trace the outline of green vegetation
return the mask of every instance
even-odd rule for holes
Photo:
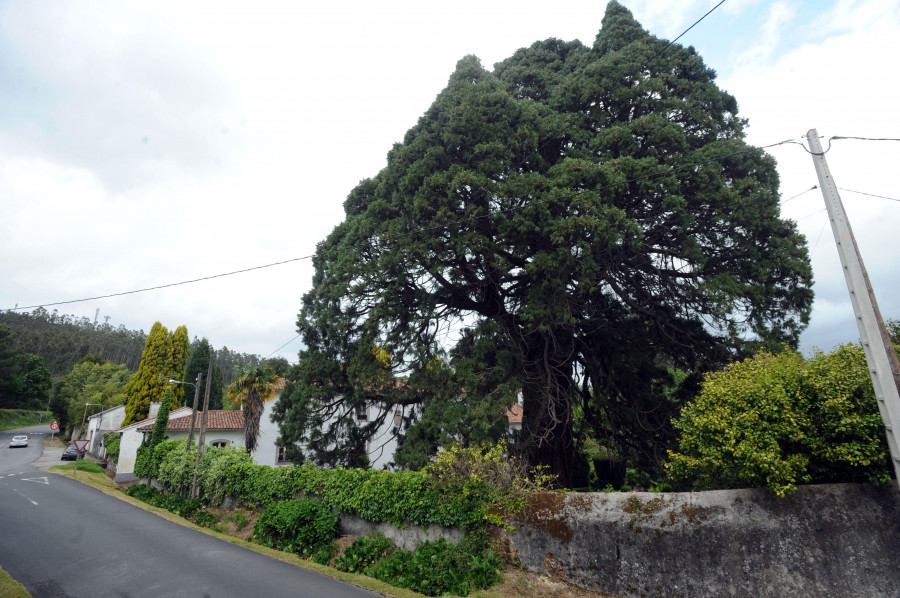
[[[513,449],[524,452],[530,465],[547,465],[563,487],[575,485],[576,449],[583,436],[595,436],[634,468],[656,468],[676,434],[670,420],[679,410],[671,370],[703,371],[718,367],[748,348],[796,343],[812,307],[812,278],[806,243],[793,222],[780,218],[778,178],[773,158],[745,143],[746,120],[738,115],[738,101],[715,85],[715,74],[694,50],[649,35],[622,4],[612,1],[593,45],[549,39],[523,48],[488,72],[473,55],[462,59],[431,107],[388,153],[386,167],[351,191],[344,204],[345,218],[317,247],[313,288],[304,296],[297,323],[305,346],[279,410],[282,444],[305,441],[315,462],[351,463],[351,453],[375,424],[402,412],[401,442],[416,442],[418,452],[432,456],[461,426],[478,419],[477,433],[504,435],[504,409],[523,394],[525,423]],[[370,349],[374,346],[391,356],[388,377]],[[361,423],[344,414],[374,406],[374,416]],[[449,402],[462,405],[463,418],[441,408]],[[447,335],[459,321],[471,327],[458,335]]]
[[[207,339],[203,337],[194,347],[192,351],[184,373],[184,382],[195,384],[199,373],[203,375],[199,390],[198,410],[202,410],[205,390],[208,383],[207,376],[209,369],[209,361],[213,352],[212,348]],[[222,409],[223,403],[223,379],[222,372],[218,365],[214,365],[209,400],[209,409]],[[189,406],[194,404],[192,396],[188,401]]]
[[[294,500],[285,500],[269,505],[260,517],[254,529],[254,535],[260,543],[288,552],[311,556],[335,539],[338,533],[338,520],[332,511],[318,502],[307,498]]]
[[[0,324],[0,408],[34,410],[43,408],[47,405],[52,379],[51,372],[47,368],[42,357],[29,353],[21,353],[16,350],[14,335],[7,326]]]
[[[809,360],[789,350],[776,354],[764,352],[705,377],[700,394],[686,406],[675,425],[681,432],[677,451],[671,451],[668,471],[674,480],[689,482],[695,489],[706,489],[765,486],[780,497],[793,492],[797,484],[863,481],[885,483],[891,474],[883,422],[878,410],[862,346],[846,344],[829,353],[819,353]]]
[[[77,463],[78,473],[83,473],[104,474],[104,468],[89,459],[80,458]],[[76,464],[74,462],[63,465],[53,467],[58,472],[74,472]]]
[[[150,403],[162,400],[166,389],[170,387],[167,377],[179,378],[185,370],[189,348],[187,330],[184,326],[180,326],[171,335],[161,323],[156,322],[148,335],[137,372],[130,380],[125,388],[127,396],[126,415],[123,425],[128,425],[142,420],[148,417]],[[183,385],[175,385],[171,399],[171,408],[180,407],[184,392]]]
[[[337,526],[336,512],[354,514],[369,521],[394,523],[398,525],[435,523],[447,526],[460,526],[468,532],[459,546],[442,540],[422,543],[415,551],[398,550],[382,538],[361,538],[334,562],[339,570],[362,573],[399,587],[409,588],[428,595],[456,594],[465,595],[475,589],[488,587],[499,579],[500,561],[488,550],[487,524],[503,524],[504,516],[523,507],[526,493],[543,489],[551,481],[545,474],[529,478],[522,460],[504,457],[505,444],[476,448],[450,447],[427,469],[415,472],[394,472],[357,469],[318,470],[310,465],[277,468],[253,465],[249,456],[239,449],[210,447],[204,453],[198,475],[203,501],[187,502],[178,495],[190,486],[196,447],[188,452],[185,441],[170,441],[157,444],[152,453],[159,462],[159,480],[169,491],[165,495],[150,487],[133,486],[128,494],[191,518],[200,526],[216,528],[219,519],[196,505],[220,502],[228,495],[251,507],[266,507],[254,529],[254,538],[261,544],[302,555],[318,563],[328,563],[334,555]],[[317,497],[295,499],[298,494]]]
[[[240,405],[244,413],[244,445],[248,454],[252,453],[256,446],[260,430],[260,421],[264,408],[264,403],[274,396],[278,377],[274,370],[266,366],[259,366],[247,365],[239,371],[234,381],[226,390],[226,395],[235,406]]]
[[[18,582],[4,570],[0,567],[0,596],[8,598],[31,598],[31,595],[23,585]]]
[[[167,388],[158,413],[155,420],[153,430],[149,438],[145,437],[137,452],[134,467],[134,473],[138,478],[158,476],[159,460],[154,459],[154,448],[165,440],[167,427],[169,420],[170,406],[172,402],[172,388]]]
[[[45,424],[49,426],[53,419],[48,411],[34,411],[19,409],[0,409],[0,430],[6,430]]]
[[[62,430],[69,430],[81,424],[85,414],[90,415],[125,403],[126,399],[125,387],[133,375],[124,365],[118,365],[91,354],[86,356],[67,373],[58,379],[53,386],[50,407]],[[101,404],[102,407],[93,406],[87,412],[85,408],[87,403]]]

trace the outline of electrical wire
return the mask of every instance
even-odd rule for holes
[[[134,294],[200,282],[272,267],[314,258],[313,254],[259,266],[172,283],[165,284],[133,290],[84,298],[9,308],[3,311],[16,311],[70,304]],[[699,162],[669,167],[662,171],[597,187],[584,189],[568,195],[554,197],[552,201],[570,200],[586,193],[599,191],[663,176],[682,170],[699,167],[735,156],[758,152],[779,145],[796,142],[792,140],[785,140],[779,142],[729,153]],[[493,217],[500,214],[513,212],[527,207],[523,205],[513,207],[483,215],[464,218],[432,227],[419,228],[415,230],[386,237],[380,241],[388,242],[437,230],[442,230],[454,225],[463,224],[474,220]],[[549,200],[536,200],[530,203],[545,203]]]
[[[676,42],[698,24],[725,2],[725,0],[722,0],[717,4],[699,19],[695,22],[689,27],[685,30],[677,37],[671,41],[659,52],[654,56],[652,60],[654,60],[666,51],[670,46]]]
[[[781,204],[783,205],[791,201],[792,200],[797,198],[818,188],[818,185],[814,185],[809,189],[808,189],[789,198],[782,201]]]
[[[300,338],[301,334],[297,334],[297,335],[277,349],[268,355],[264,358],[262,359],[267,359],[271,357],[283,349],[297,339]]]
[[[293,262],[311,259],[314,255],[308,255],[259,266],[194,279],[128,291],[72,300],[63,301],[11,308],[3,311],[17,311],[42,307],[54,306],[122,296],[189,284],[234,275],[267,268]]]
[[[900,141],[900,138],[873,138],[853,136],[834,136],[830,139],[839,140],[852,140],[875,141]]]
[[[900,202],[900,199],[879,195],[863,192],[841,188],[837,188],[842,191],[873,197],[878,198],[884,199],[897,202]]]

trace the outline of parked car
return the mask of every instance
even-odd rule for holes
[[[19,447],[28,447],[28,437],[25,435],[16,435],[11,438],[9,448]]]
[[[74,444],[66,447],[64,451],[61,456],[61,460],[77,460],[79,453],[77,448]]]

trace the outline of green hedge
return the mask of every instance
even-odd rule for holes
[[[407,522],[420,525],[435,524],[471,529],[491,521],[490,511],[495,511],[498,503],[496,489],[487,481],[475,477],[461,486],[436,488],[426,471],[389,471],[354,469],[320,470],[311,465],[275,467],[256,465],[244,451],[231,447],[222,448],[206,447],[198,473],[198,482],[201,494],[213,504],[219,504],[227,497],[232,497],[250,507],[265,507],[275,502],[310,495],[317,495],[324,505],[336,511],[355,515],[372,522],[383,522],[401,525]],[[178,493],[191,487],[197,446],[187,452],[185,440],[161,442],[154,450],[154,465],[158,462],[157,479],[169,492]]]

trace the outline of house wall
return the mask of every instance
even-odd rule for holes
[[[214,443],[223,441],[228,443],[227,446],[235,446],[240,448],[244,446],[244,436],[242,430],[207,430],[204,441],[204,446],[210,446]],[[176,430],[174,431],[167,431],[166,438],[169,440],[180,440],[189,437],[189,431]],[[199,427],[195,430],[194,437],[194,443],[199,442]]]
[[[251,453],[255,463],[262,465],[274,466],[287,464],[283,462],[279,464],[277,460],[277,454],[278,450],[276,442],[279,435],[278,424],[271,421],[271,417],[274,406],[280,398],[281,391],[278,391],[273,398],[265,402],[264,406],[264,410],[260,420],[260,434],[257,440],[257,448]],[[243,437],[240,444],[243,445]]]
[[[101,458],[105,457],[105,448],[102,442],[104,434],[119,429],[125,417],[125,405],[120,405],[90,417],[88,421],[86,437],[89,441],[87,451],[96,457]]]
[[[116,467],[116,472],[115,481],[118,482],[130,481],[136,479],[133,473],[137,450],[140,446],[143,440],[143,433],[139,432],[137,428],[154,422],[155,419],[136,423],[121,430],[122,434],[120,445],[119,455]],[[170,420],[190,416],[192,409],[183,407],[171,412],[169,416]]]

